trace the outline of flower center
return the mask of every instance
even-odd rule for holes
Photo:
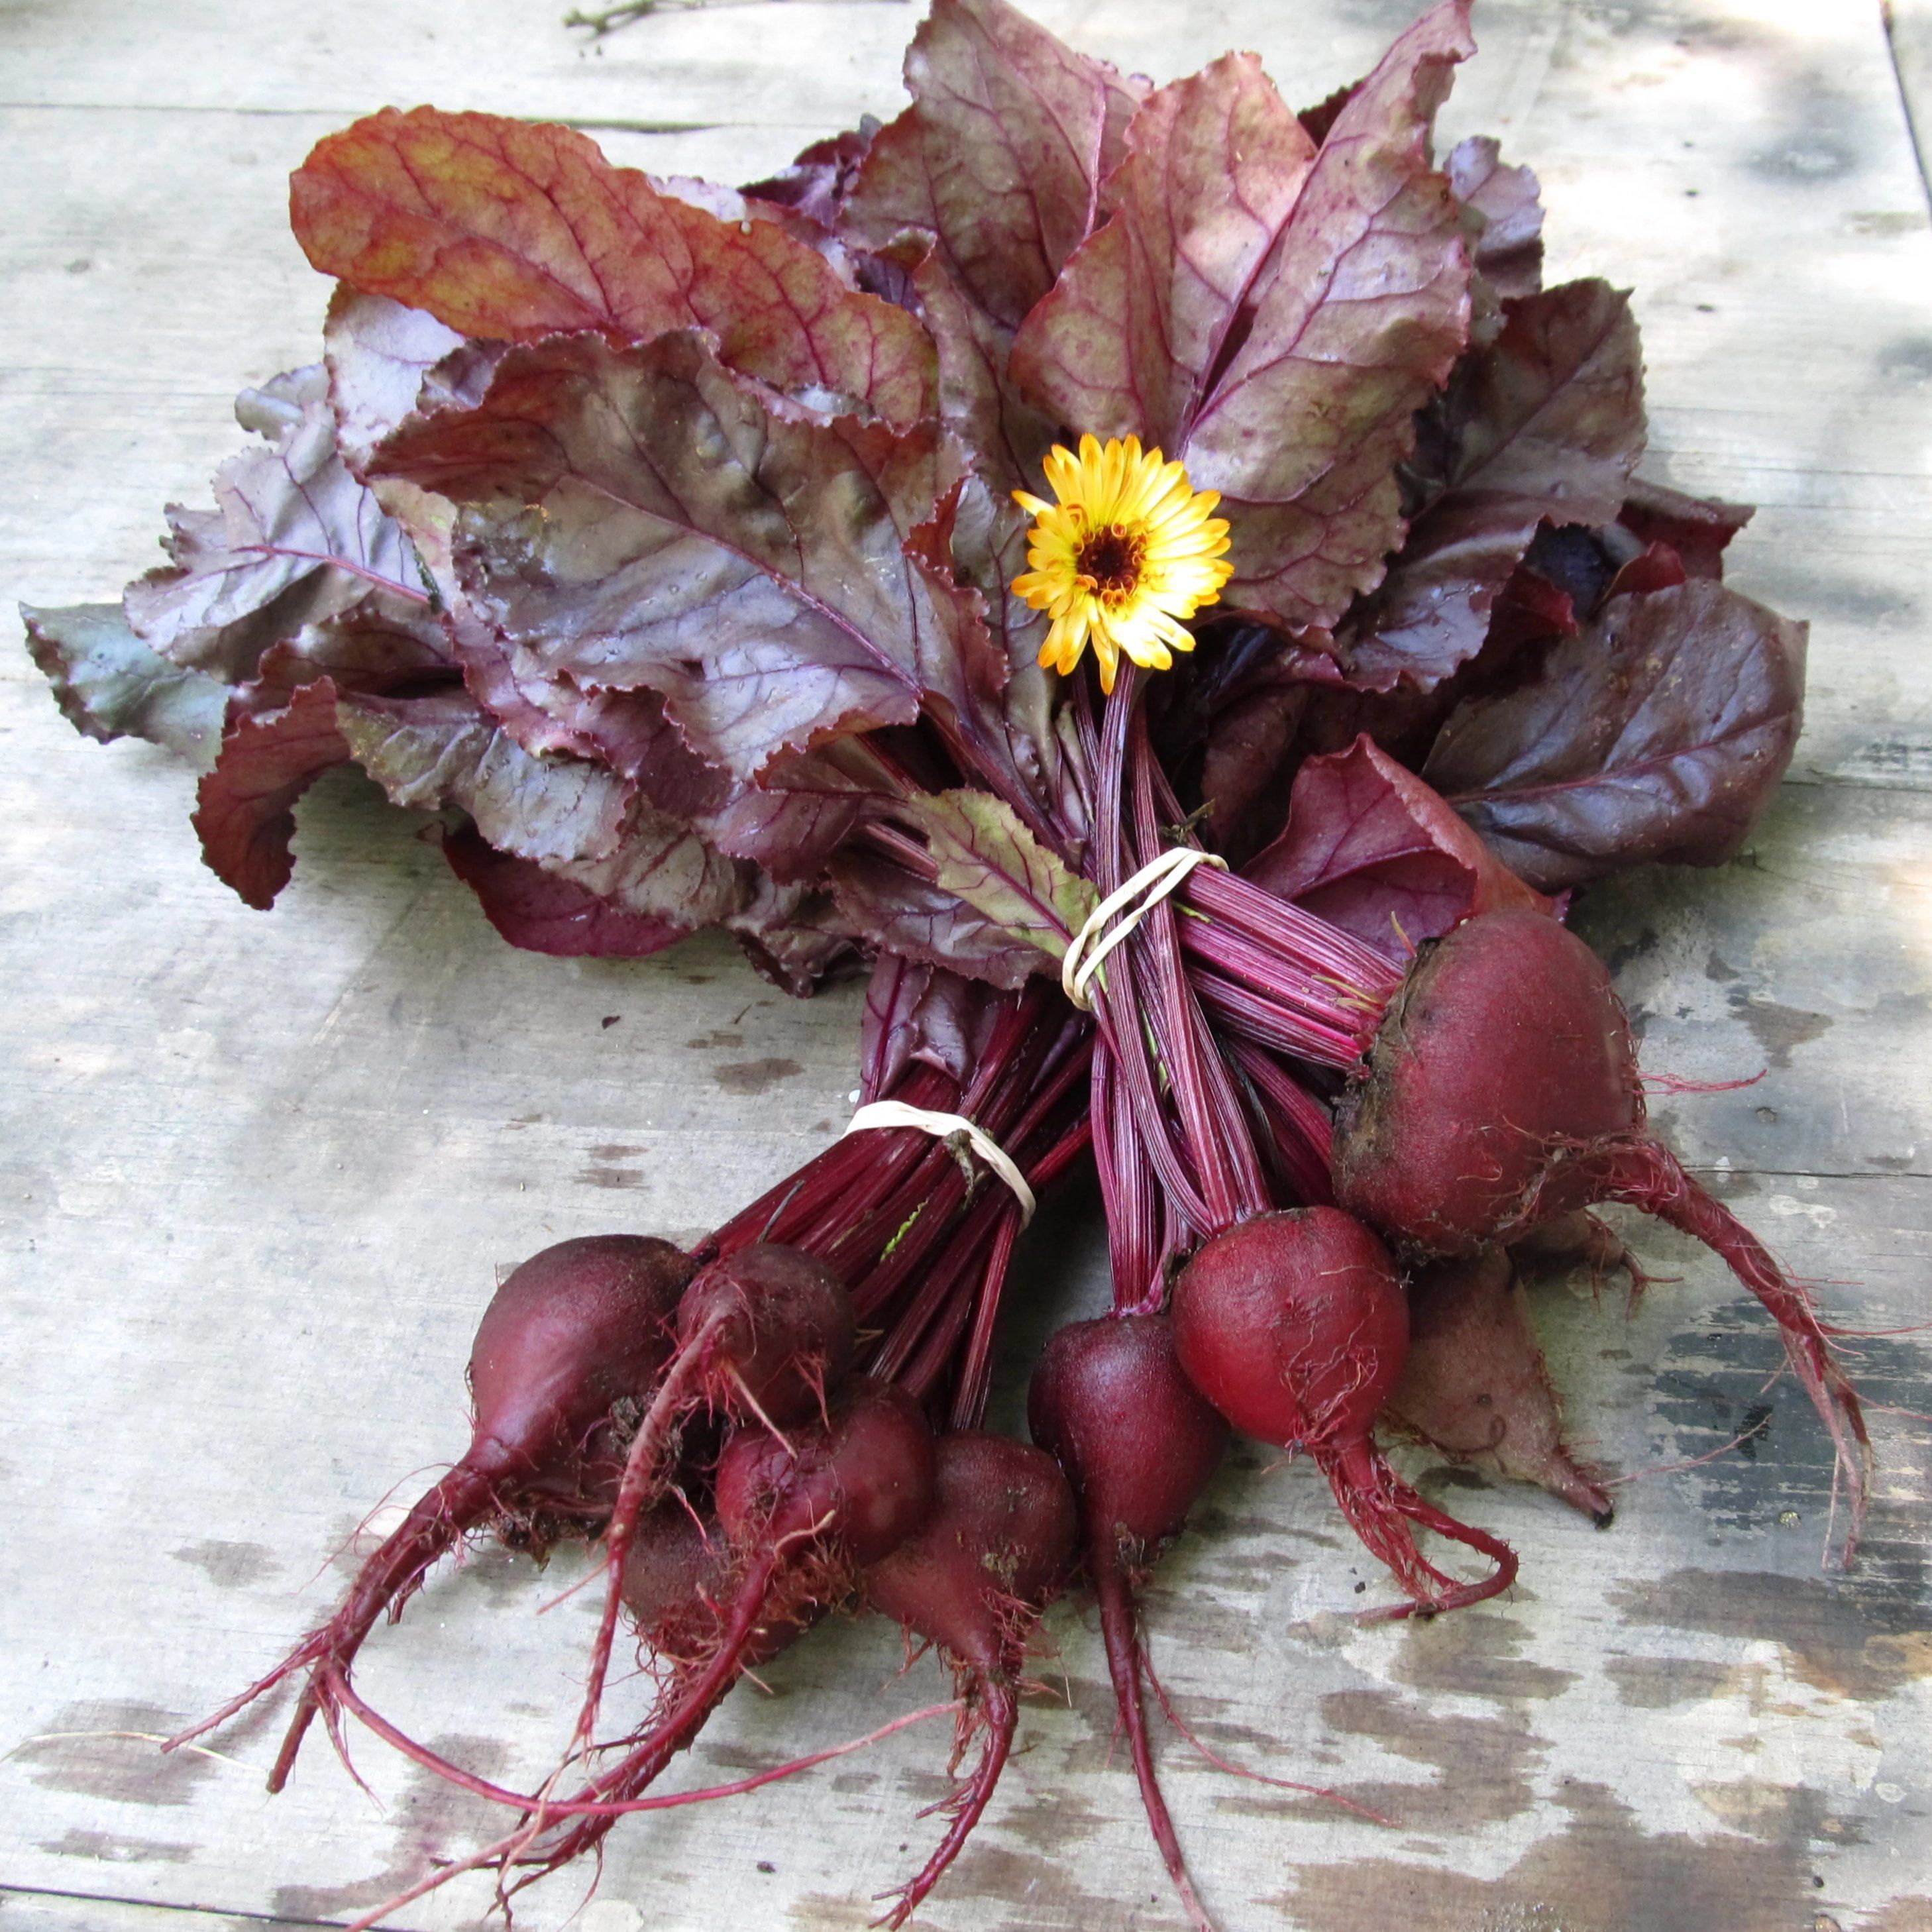
[[[1094,531],[1088,536],[1078,553],[1076,565],[1078,577],[1091,591],[1111,604],[1131,596],[1138,582],[1147,545],[1144,533],[1113,524]]]

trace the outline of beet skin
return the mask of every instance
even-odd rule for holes
[[[1848,1562],[1862,1524],[1870,1475],[1870,1446],[1858,1400],[1805,1291],[1786,1275],[1763,1245],[1646,1132],[1644,1098],[1626,1014],[1604,966],[1576,936],[1536,912],[1504,911],[1480,914],[1457,927],[1420,956],[1383,1016],[1360,1078],[1339,1108],[1333,1151],[1336,1201],[1392,1239],[1408,1258],[1470,1255],[1600,1202],[1622,1202],[1670,1222],[1720,1256],[1778,1322],[1790,1359],[1832,1436],[1849,1493]]]

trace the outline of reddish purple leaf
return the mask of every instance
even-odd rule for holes
[[[397,806],[430,812],[455,806],[468,814],[490,844],[518,856],[549,862],[608,860],[618,854],[633,818],[623,783],[603,766],[578,758],[532,757],[464,691],[458,688],[415,699],[341,696],[338,727],[353,756]]]
[[[1496,601],[1544,523],[1609,525],[1616,517],[1644,441],[1641,351],[1626,298],[1601,281],[1580,281],[1510,302],[1499,338],[1460,367],[1435,428],[1441,472],[1382,584],[1336,634],[1350,682],[1382,689],[1403,680],[1426,689],[1484,647]]]
[[[59,710],[77,730],[102,743],[130,735],[158,744],[203,768],[212,762],[224,731],[230,688],[219,681],[159,656],[129,629],[118,607],[109,605],[37,609],[22,604],[28,652],[50,683]]]
[[[700,328],[715,335],[726,364],[792,394],[850,398],[904,425],[929,412],[933,400],[933,351],[914,317],[848,286],[822,255],[763,218],[730,222],[659,190],[641,172],[613,167],[587,137],[560,126],[422,107],[404,114],[388,108],[320,142],[291,180],[291,220],[313,265],[367,295],[388,296],[472,338],[526,343],[560,332],[597,329],[616,341],[647,340],[670,330]]]
[[[993,694],[990,673],[977,681],[978,718],[968,728],[983,755],[982,770],[1009,774],[1008,802],[1019,809],[1030,805],[1028,818],[1037,831],[1043,818],[1053,821],[1059,844],[1075,845],[1086,835],[1084,808],[1074,775],[1078,760],[1069,764],[1057,734],[1068,722],[1054,708],[1058,680],[1037,662],[1048,619],[1013,594],[1011,584],[1026,568],[1028,520],[1008,495],[997,492],[977,473],[967,477],[941,513],[950,512],[950,563],[962,596],[976,593],[970,610],[988,632],[994,658],[1005,665],[1004,684]]]
[[[836,230],[840,224],[844,202],[882,124],[870,114],[863,116],[858,128],[807,146],[790,165],[772,176],[746,186],[745,196],[793,210],[826,230]]]
[[[826,879],[849,928],[865,934],[868,944],[922,963],[944,967],[1010,990],[1020,987],[1046,962],[1040,950],[1000,922],[973,909],[954,893],[922,880],[880,854],[854,847],[836,854],[827,868]]]
[[[460,595],[446,614],[447,633],[471,694],[524,749],[541,757],[560,752],[607,765],[660,809],[687,820],[722,808],[733,794],[734,782],[728,775],[696,757],[666,714],[662,695],[654,691],[585,690],[564,674],[553,674],[508,645]]]
[[[1232,54],[1151,95],[1129,124],[1126,156],[1108,184],[1112,217],[1076,250],[1054,286],[1028,315],[1013,346],[1012,372],[1018,383],[1070,429],[1105,438],[1137,436],[1146,444],[1180,452],[1238,331],[1252,320],[1262,275],[1293,214],[1316,158],[1316,146],[1251,54]]]
[[[830,893],[820,886],[780,886],[761,876],[752,881],[746,905],[724,922],[754,970],[771,983],[795,998],[808,997],[830,974],[855,956],[854,934]]]
[[[844,207],[846,232],[879,249],[909,229],[934,236],[941,263],[969,300],[1009,332],[1017,328],[1095,224],[1101,183],[1118,158],[1120,131],[1146,88],[1103,63],[1076,52],[1001,0],[937,0],[907,51],[904,79],[914,104],[875,137]]]
[[[1490,630],[1491,646],[1504,657],[1513,657],[1516,649],[1530,642],[1573,634],[1579,626],[1574,597],[1560,585],[1527,564],[1519,566],[1501,592],[1492,610]]]
[[[412,421],[384,445],[377,466],[463,506],[455,552],[470,602],[525,663],[584,689],[658,690],[685,740],[701,758],[746,778],[833,734],[913,722],[925,688],[950,676],[950,642],[923,578],[902,548],[948,482],[938,432],[930,424],[902,436],[880,425],[772,412],[752,386],[727,372],[697,338],[677,334],[626,350],[583,335],[510,351],[478,407]]]
[[[1291,678],[1259,686],[1233,700],[1212,722],[1204,748],[1201,783],[1202,800],[1208,806],[1217,850],[1234,860],[1251,849],[1246,828],[1264,794],[1275,784],[1307,708],[1311,690],[1306,684]]]
[[[193,820],[208,866],[251,907],[266,910],[292,874],[293,804],[322,772],[350,760],[351,751],[338,726],[337,694],[333,683],[325,676],[295,689],[285,706],[256,716],[239,712],[232,716],[214,765],[200,781]]]
[[[1052,680],[1036,662],[1045,619],[1012,595],[1010,582],[1024,567],[1027,520],[1009,499],[994,498],[979,476],[964,478],[907,540],[904,552],[928,599],[943,647],[927,653],[923,700],[925,712],[968,778],[993,792],[1023,815],[1030,830],[1050,843],[1063,844],[1070,828],[1056,812],[1060,790],[1053,781],[1059,763],[1054,736]]]
[[[1687,581],[1688,574],[1680,554],[1668,543],[1654,541],[1619,566],[1605,594],[1608,597],[1651,592],[1676,586]]]
[[[254,448],[222,464],[215,477],[216,512],[170,508],[171,565],[129,584],[123,601],[130,626],[153,647],[174,660],[238,684],[254,676],[262,652],[310,623],[320,622],[368,599],[377,586],[402,604],[424,608],[428,601],[408,538],[342,461],[320,370],[279,379],[265,397],[245,393],[237,412],[249,411],[249,425],[274,434],[272,448]]]
[[[638,958],[650,956],[687,936],[690,928],[658,915],[626,910],[578,883],[495,850],[470,825],[442,834],[442,848],[453,870],[475,893],[491,924],[510,944],[539,953],[567,957]]]
[[[1052,425],[1022,402],[1006,374],[1013,333],[1100,216],[1101,184],[1120,158],[1123,130],[1146,85],[1075,52],[1000,0],[938,0],[908,50],[904,70],[914,105],[878,135],[844,202],[842,232],[854,242],[890,255],[910,274],[911,292],[938,348],[940,415],[973,452],[981,472],[997,491],[1037,485],[1039,463],[1052,441]]]
[[[998,1018],[998,1006],[982,983],[888,952],[880,954],[869,979],[862,1018],[860,1104],[890,1094],[915,1060],[948,1075],[963,1085],[982,1056],[988,1030]]]
[[[1330,626],[1355,593],[1372,588],[1403,532],[1395,467],[1414,445],[1413,413],[1444,380],[1468,337],[1469,270],[1456,204],[1428,159],[1431,125],[1456,62],[1472,52],[1466,0],[1444,0],[1403,35],[1342,110],[1321,149],[1255,300],[1253,318],[1190,429],[1184,454],[1196,487],[1219,490],[1234,529],[1229,605],[1271,613],[1292,626]]]
[[[1281,837],[1248,864],[1244,874],[1252,881],[1342,928],[1396,962],[1405,961],[1424,940],[1438,937],[1474,914],[1501,909],[1549,910],[1548,903],[1507,870],[1432,790],[1363,736],[1346,752],[1308,759],[1295,778],[1287,827]]]
[[[332,679],[339,692],[398,696],[417,695],[457,682],[459,674],[441,626],[428,614],[379,596],[370,597],[346,613],[304,627],[262,654],[256,682],[270,691],[289,691],[326,674]]]
[[[1429,161],[1430,129],[1455,63],[1471,52],[1466,0],[1445,0],[1410,30],[1342,106],[1318,152],[1250,58],[1234,56],[1153,97],[1130,125],[1113,219],[1070,261],[1060,286],[1029,320],[1015,350],[1015,374],[1072,429],[1142,437],[1186,461],[1196,487],[1219,490],[1234,528],[1230,605],[1269,613],[1298,628],[1330,625],[1356,592],[1372,587],[1403,529],[1395,467],[1413,445],[1412,415],[1445,379],[1468,337],[1469,268],[1458,206]]]
[[[725,801],[696,818],[696,829],[722,852],[756,863],[781,885],[815,879],[830,856],[889,788],[862,756],[843,762],[830,752],[782,760],[768,770],[758,784],[734,782]]]
[[[1643,543],[1664,542],[1677,551],[1689,576],[1721,579],[1723,551],[1755,513],[1753,506],[1694,497],[1645,479],[1633,478],[1618,520]]]
[[[1450,152],[1443,165],[1457,200],[1481,219],[1472,250],[1472,263],[1500,296],[1505,298],[1533,295],[1540,288],[1544,251],[1542,234],[1544,217],[1537,178],[1528,168],[1502,164],[1499,144],[1490,136],[1468,136]]]
[[[1459,1463],[1472,1464],[1510,1479],[1537,1484],[1601,1523],[1610,1520],[1611,1502],[1596,1475],[1575,1461],[1564,1443],[1560,1404],[1538,1342],[1528,1304],[1505,1250],[1492,1248],[1474,1257],[1434,1264],[1417,1270],[1410,1283],[1410,1343],[1402,1376],[1385,1412],[1391,1420]]]
[[[1642,862],[1720,864],[1737,850],[1787,766],[1801,725],[1806,629],[1702,578],[1674,587],[1612,599],[1581,634],[1552,646],[1534,676],[1519,688],[1465,703],[1449,718],[1423,768],[1424,774],[1511,868],[1550,892]]]
[[[365,469],[374,448],[394,427],[424,406],[425,384],[431,386],[430,404],[460,394],[466,385],[485,376],[498,346],[474,344],[425,311],[380,296],[362,294],[345,284],[338,285],[331,302],[324,333],[325,355],[339,444],[346,459],[358,472]]]

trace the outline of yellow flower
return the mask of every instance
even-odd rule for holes
[[[1022,490],[1014,499],[1036,520],[1029,532],[1028,571],[1013,580],[1014,592],[1052,620],[1038,662],[1066,675],[1074,669],[1090,639],[1104,691],[1112,692],[1120,655],[1147,669],[1169,669],[1174,650],[1191,651],[1194,640],[1182,621],[1216,600],[1233,568],[1221,559],[1229,546],[1228,522],[1210,517],[1219,494],[1194,491],[1181,462],[1164,462],[1160,449],[1143,454],[1137,437],[1100,443],[1091,434],[1082,436],[1078,455],[1057,445],[1044,460],[1044,472],[1058,500],[1052,505]]]

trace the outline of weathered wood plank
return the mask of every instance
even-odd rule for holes
[[[825,1143],[852,1079],[854,994],[783,1003],[712,940],[638,966],[564,966],[501,947],[433,854],[358,784],[327,784],[304,806],[296,883],[272,918],[244,911],[194,862],[184,777],[155,755],[75,740],[15,651],[0,652],[0,910],[9,1000],[0,1024],[0,1233],[10,1400],[0,1408],[0,1490],[16,1565],[0,1613],[0,1882],[93,1895],[74,1905],[0,1892],[0,1927],[205,1924],[115,1898],[338,1922],[470,1842],[483,1821],[372,1748],[358,1756],[386,1808],[374,1810],[320,1753],[273,1806],[236,1764],[154,1759],[136,1738],[48,1733],[165,1731],[279,1652],[340,1586],[337,1549],[392,1483],[460,1446],[460,1361],[497,1268],[561,1235],[622,1226],[692,1234]],[[1531,1494],[1454,1486],[1456,1506],[1519,1543],[1526,1583],[1494,1614],[1409,1631],[1353,1628],[1355,1575],[1331,1508],[1308,1470],[1231,1467],[1150,1597],[1162,1672],[1204,1736],[1268,1771],[1338,1786],[1396,1821],[1394,1831],[1212,1773],[1170,1736],[1162,1749],[1181,1828],[1226,1920],[1330,1932],[1396,1910],[1420,1932],[1548,1923],[1573,1932],[1762,1932],[1827,1921],[1906,1932],[1932,1893],[1925,1425],[1887,1414],[1871,1559],[1849,1585],[1821,1576],[1829,1468],[1765,1323],[1708,1262],[1648,1229],[1640,1252],[1665,1275],[1632,1322],[1576,1280],[1538,1298],[1578,1436],[1625,1474],[1687,1462],[1773,1412],[1752,1451],[1629,1484],[1607,1537]],[[1492,126],[1546,178],[1555,269],[1636,284],[1662,474],[1767,506],[1736,550],[1736,581],[1816,622],[1806,768],[1743,862],[1715,874],[1646,874],[1586,898],[1580,916],[1644,1016],[1649,1063],[1699,1079],[1772,1067],[1748,1092],[1657,1101],[1680,1146],[1850,1319],[1879,1329],[1924,1321],[1932,1240],[1926,787],[1932,763],[1924,654],[1932,537],[1924,311],[1932,240],[1876,13],[1778,4],[1490,4],[1449,129]],[[861,111],[892,112],[908,7],[788,5],[666,13],[588,52],[556,24],[561,0],[128,8],[83,0],[0,17],[0,461],[7,581],[39,602],[105,594],[148,560],[164,496],[196,497],[230,448],[232,389],[312,356],[323,295],[284,228],[281,177],[320,133],[385,98],[624,124],[608,145],[636,165],[745,176]],[[929,1841],[946,1741],[929,1730],[797,1786],[620,1829],[587,1932],[736,1923],[854,1928]],[[1096,1642],[1070,1610],[1055,1617],[1070,1700],[1033,1705],[993,1817],[922,1922],[954,1927],[1165,1926],[1173,1917],[1119,1765]],[[581,1573],[479,1552],[371,1647],[370,1690],[482,1769],[530,1775],[556,1746],[588,1606],[533,1612]],[[1182,9],[1096,0],[1038,10],[1076,40],[1163,77],[1242,44],[1310,99],[1356,73],[1411,10],[1397,4]],[[886,1633],[838,1624],[775,1667],[776,1700],[737,1700],[694,1754],[694,1782],[851,1735],[936,1693],[930,1662],[903,1684]],[[1035,1238],[1006,1364],[1103,1288],[1090,1217],[1070,1210]],[[1862,1345],[1876,1400],[1922,1412],[1923,1350],[1903,1336]],[[473,1884],[398,1922],[472,1924],[488,1903]],[[257,1766],[272,1741],[266,1720],[215,1742]],[[567,1887],[527,1913],[540,1932],[576,1902]]]
[[[305,1932],[323,1922],[253,1914],[243,1915],[208,1911],[195,1906],[154,1906],[101,1894],[36,1892],[0,1886],[0,1921],[12,1932],[263,1932],[263,1928],[287,1928],[287,1932]],[[121,1856],[106,1834],[96,1834],[104,1849],[99,1856],[110,1861]]]

